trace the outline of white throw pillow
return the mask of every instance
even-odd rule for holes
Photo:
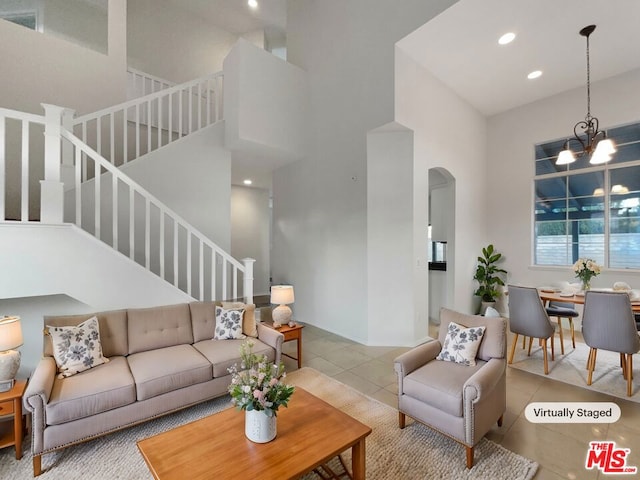
[[[98,318],[94,316],[77,326],[46,326],[53,342],[53,353],[59,372],[58,378],[68,377],[109,361],[102,353],[102,349],[100,339]]]
[[[242,332],[244,335],[256,338],[258,336],[256,319],[255,317],[256,309],[254,304],[247,304],[240,302],[221,302],[223,309],[230,310],[238,310],[243,311]]]
[[[500,314],[495,308],[491,307],[487,307],[487,308],[484,315],[486,317],[494,317],[498,318],[501,316]]]
[[[218,340],[235,339],[243,339],[247,337],[242,333],[243,321],[243,316],[244,310],[232,309],[228,310],[216,305],[216,324],[214,334],[214,339]]]
[[[449,361],[469,366],[475,366],[476,362],[475,358],[485,330],[485,326],[468,328],[453,322],[449,323],[443,347],[441,351],[435,359],[438,360]]]

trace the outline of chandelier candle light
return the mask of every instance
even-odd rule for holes
[[[273,310],[272,315],[273,323],[274,327],[279,327],[282,325],[290,323],[292,314],[291,308],[287,306],[295,301],[293,286],[289,285],[271,286],[271,292],[270,303],[280,305]]]
[[[560,153],[556,162],[557,165],[564,165],[572,163],[576,161],[576,157],[570,147],[570,142],[575,141],[579,142],[582,148],[582,153],[590,156],[590,163],[595,165],[610,162],[612,154],[616,152],[615,143],[610,139],[608,139],[605,132],[599,129],[599,122],[597,118],[592,116],[590,110],[590,68],[589,45],[589,37],[596,27],[595,25],[589,25],[580,30],[580,34],[586,38],[587,80],[587,114],[584,120],[575,124],[574,129],[574,137],[569,138],[565,141],[563,149]],[[582,130],[581,135],[578,130]]]

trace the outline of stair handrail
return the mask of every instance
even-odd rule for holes
[[[99,154],[117,165],[127,163],[178,139],[195,132],[222,119],[222,94],[223,72],[216,72],[193,80],[176,85],[112,106],[74,118],[67,118],[63,120],[64,125]],[[135,152],[129,152],[129,136],[133,136],[131,145]],[[129,122],[135,130],[129,133]],[[142,128],[146,128],[146,132],[141,132]]]
[[[142,80],[142,92],[138,97],[147,95],[147,90],[146,86],[148,80],[151,84],[151,93],[171,87],[175,86],[176,83],[142,71],[131,67],[127,67],[128,80],[127,81],[127,87],[129,87],[129,82],[131,82],[131,87],[135,90],[139,83],[136,79],[138,78]],[[154,87],[158,85],[158,90]],[[139,98],[137,97],[127,97],[130,98]]]
[[[112,175],[113,191],[117,192],[118,181],[123,183],[130,188],[130,198],[136,193],[145,200],[146,208],[145,251],[145,268],[150,271],[149,230],[149,216],[150,204],[154,205],[159,211],[163,220],[165,215],[173,220],[175,226],[174,235],[179,225],[186,231],[189,239],[192,237],[198,240],[201,253],[205,245],[233,267],[232,291],[232,298],[238,298],[237,283],[237,275],[240,271],[243,275],[243,292],[246,303],[253,303],[253,264],[256,260],[249,258],[242,259],[242,263],[234,258],[214,242],[148,191],[132,179],[66,128],[61,126],[61,137],[72,143],[75,148],[75,197],[76,207],[74,223],[82,229],[81,214],[81,166],[83,157],[90,157],[99,167]],[[187,283],[187,293],[192,296],[201,300],[204,298],[202,276],[201,272],[200,291],[199,297],[193,294],[191,286],[191,240],[188,244]],[[112,236],[113,246],[118,251],[117,238],[117,208],[113,213],[115,232]],[[223,298],[229,298],[226,291],[227,287],[226,268],[222,272],[223,280],[221,285]],[[164,250],[160,259],[161,272],[160,277],[167,281],[164,270]],[[98,214],[96,221],[96,231],[94,236],[101,240],[99,223],[100,219]],[[101,178],[101,171],[94,175],[93,180],[99,185]],[[161,231],[160,249],[164,249],[164,231]],[[174,285],[178,287],[177,274],[174,270]],[[130,247],[130,257],[134,259],[134,249]],[[99,192],[99,188],[96,184],[95,191]],[[130,213],[130,222],[134,221]],[[215,284],[211,287],[215,290]]]

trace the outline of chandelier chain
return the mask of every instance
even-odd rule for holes
[[[591,118],[590,107],[590,61],[589,38],[589,34],[586,37],[586,48],[587,70],[587,114],[586,119],[588,123]]]

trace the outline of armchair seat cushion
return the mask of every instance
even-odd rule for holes
[[[168,347],[136,353],[127,357],[131,371],[135,380],[137,393],[137,400],[143,400],[191,385],[208,381],[212,379],[212,368],[210,363],[195,349],[190,345],[176,345]],[[170,363],[167,359],[171,359]]]
[[[50,425],[56,425],[91,416],[136,402],[136,391],[134,382],[125,357],[111,357],[109,362],[69,377],[61,379],[55,378],[49,401],[46,406],[46,422]]]
[[[448,362],[431,361],[404,377],[403,384],[403,393],[442,411],[458,417],[463,417],[463,387],[467,380],[488,362],[478,360],[475,366],[469,366]]]

